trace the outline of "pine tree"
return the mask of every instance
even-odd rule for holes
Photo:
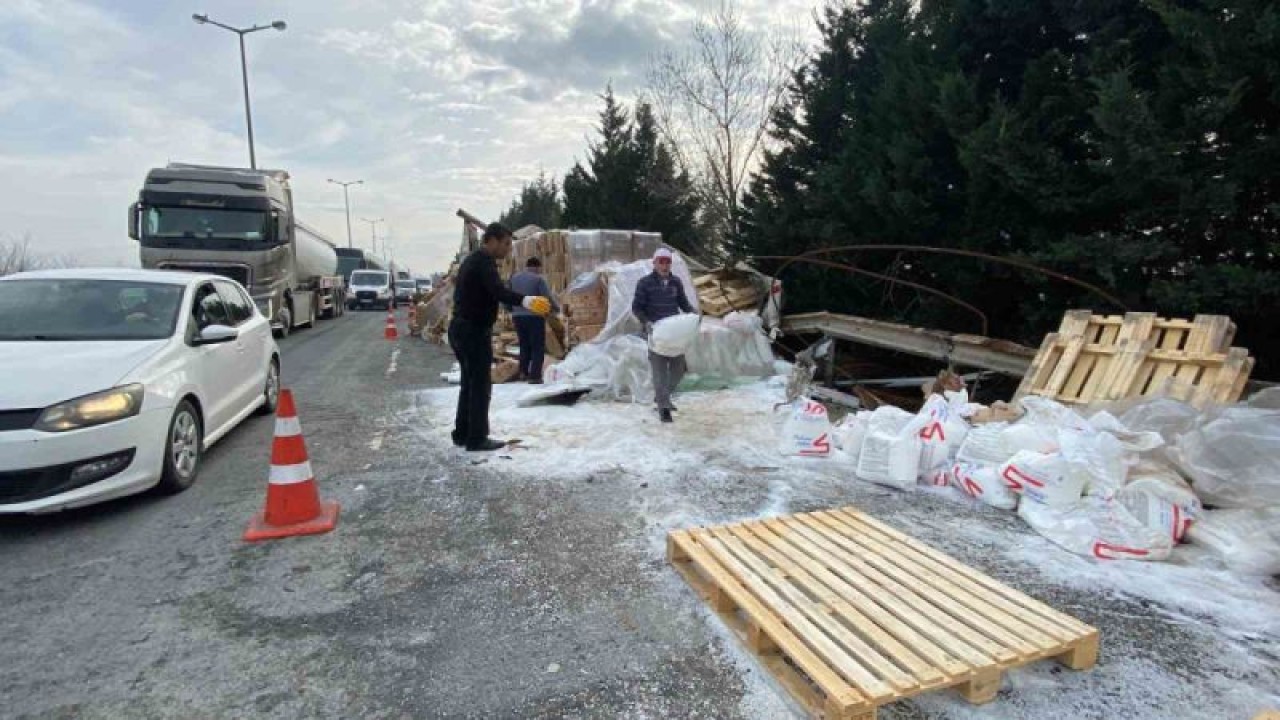
[[[545,229],[561,228],[563,221],[564,207],[558,182],[553,178],[548,178],[545,173],[540,173],[537,179],[523,186],[520,193],[505,213],[500,217],[499,222],[514,230],[529,225],[536,225]]]

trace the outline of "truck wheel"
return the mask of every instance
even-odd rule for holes
[[[282,308],[278,316],[281,324],[281,328],[275,331],[275,336],[281,339],[287,338],[292,330],[292,314],[290,308],[287,306]]]

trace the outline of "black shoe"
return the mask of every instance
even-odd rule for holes
[[[459,447],[464,447],[466,443],[456,432],[451,433],[451,439],[454,446]]]
[[[465,449],[469,452],[489,452],[498,450],[506,447],[506,443],[491,438],[487,438],[478,444],[468,444]]]
[[[659,409],[659,415],[661,422],[666,423],[672,423],[673,421],[670,409]]]

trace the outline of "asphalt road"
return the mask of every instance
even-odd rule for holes
[[[1228,717],[1212,711],[1242,687],[1252,693],[1243,708],[1278,679],[1274,636],[1225,631],[1192,615],[1119,595],[1042,579],[981,543],[955,541],[957,524],[989,523],[1019,537],[1030,533],[1012,514],[977,511],[916,493],[910,497],[857,482],[792,489],[779,477],[743,469],[732,474],[695,467],[679,474],[575,473],[571,467],[551,478],[518,478],[502,471],[520,459],[490,458],[483,464],[448,445],[446,427],[432,427],[414,392],[436,386],[453,360],[441,349],[416,340],[384,341],[382,313],[356,313],[283,340],[285,385],[294,389],[311,459],[324,497],[343,504],[339,527],[329,535],[246,545],[240,535],[264,499],[272,426],[269,417],[247,420],[207,454],[200,481],[188,492],[168,499],[147,495],[52,516],[0,519],[0,718],[791,718],[795,710],[740,651],[665,563],[658,517],[745,517],[765,511],[781,491],[794,512],[853,503],[1103,629],[1103,659],[1095,673],[1064,673],[1051,666],[1011,675],[995,704],[973,709],[946,695],[882,707],[881,720],[966,717],[1001,718]],[[1158,708],[1179,706],[1198,712],[1163,714]]]
[[[146,495],[51,516],[0,517],[0,717],[80,718],[327,717],[615,717],[622,714],[719,717],[736,715],[743,685],[725,661],[708,652],[706,630],[691,611],[674,621],[624,568],[634,562],[665,575],[661,560],[636,547],[615,555],[621,528],[605,514],[579,514],[561,490],[508,487],[492,466],[476,466],[441,440],[446,430],[408,426],[403,419],[416,389],[436,385],[453,360],[439,348],[415,340],[383,341],[383,313],[351,313],[282,340],[285,386],[292,388],[323,497],[343,504],[339,527],[330,535],[259,544],[240,541],[249,517],[263,505],[272,429],[270,418],[250,418],[209,451],[197,485],[168,499]]]

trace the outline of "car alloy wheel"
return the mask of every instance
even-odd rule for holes
[[[170,422],[165,444],[165,454],[161,479],[158,485],[159,491],[168,494],[174,494],[187,489],[196,481],[202,457],[202,427],[195,408],[190,401],[184,400],[178,406]]]
[[[270,414],[275,412],[278,401],[280,389],[280,373],[277,361],[274,358],[269,364],[264,390],[264,401],[260,409],[261,414]]]

